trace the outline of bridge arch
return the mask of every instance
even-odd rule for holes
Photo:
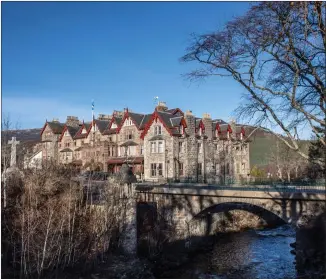
[[[219,213],[226,212],[233,210],[240,210],[249,212],[254,214],[258,216],[264,220],[267,224],[267,225],[271,227],[276,226],[287,224],[287,221],[282,218],[278,215],[269,210],[257,205],[249,203],[241,202],[223,202],[221,203],[215,204],[203,210],[197,214],[193,217],[193,221],[205,218],[210,215],[215,213]]]

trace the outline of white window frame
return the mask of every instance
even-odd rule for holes
[[[152,153],[156,153],[156,141],[152,141],[151,143],[151,147],[150,145],[151,148],[150,147],[151,152]]]
[[[158,141],[157,144],[157,153],[164,153],[164,142],[162,141]]]
[[[156,125],[154,128],[154,134],[157,135],[162,135],[162,126],[160,125]]]

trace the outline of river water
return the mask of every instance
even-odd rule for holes
[[[170,278],[191,279],[286,279],[296,278],[295,260],[295,256],[289,252],[294,248],[289,245],[295,241],[295,230],[288,225],[285,225],[274,229],[252,230],[237,233],[219,234],[215,237],[213,246],[210,251],[200,253],[195,255],[190,263],[175,271]]]

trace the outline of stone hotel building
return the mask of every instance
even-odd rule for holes
[[[42,157],[44,161],[51,160],[61,164],[69,164],[81,169],[89,169],[114,173],[118,171],[124,162],[128,163],[138,177],[150,181],[158,181],[162,180],[202,182],[213,183],[221,183],[233,180],[248,179],[250,171],[249,141],[246,140],[247,127],[239,126],[235,122],[227,123],[220,119],[212,119],[209,114],[204,114],[201,119],[193,115],[191,111],[184,112],[177,108],[169,110],[164,102],[159,102],[153,113],[148,114],[136,113],[127,108],[122,111],[115,111],[110,115],[101,115],[89,122],[81,122],[77,117],[69,116],[64,124],[56,120],[47,121],[41,131],[42,149]]]

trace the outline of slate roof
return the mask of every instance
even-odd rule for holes
[[[221,124],[220,127],[220,131],[222,132],[226,132],[228,128],[228,124],[227,123],[225,124]]]
[[[84,134],[79,134],[74,136],[74,139],[79,139],[86,138],[87,137],[87,133],[82,133]]]
[[[69,133],[71,136],[72,137],[74,138],[77,133],[80,129],[80,127],[67,126],[67,129]]]
[[[79,127],[77,134],[74,137],[74,139],[79,139],[86,138],[88,134],[86,133],[81,133],[84,127],[85,128],[87,132],[88,130],[91,125],[91,123],[83,123],[83,125]],[[81,134],[78,133],[80,132]]]
[[[152,116],[152,114],[145,114],[145,116],[144,114],[141,122],[139,126],[140,129],[144,129],[146,125],[150,120]]]
[[[73,150],[69,148],[66,148],[60,151],[61,152],[73,152]]]
[[[117,128],[112,128],[114,129],[106,129],[103,133],[103,135],[109,135],[116,134],[117,130]]]
[[[115,116],[113,117],[117,126],[120,126],[121,122],[122,122],[123,118],[118,116]]]
[[[132,118],[132,119],[139,128],[140,126],[140,125],[143,119],[144,115],[144,114],[135,113],[131,112],[128,112],[129,117]]]
[[[121,146],[135,146],[139,145],[135,142],[130,140],[128,141],[127,141],[120,145]]]
[[[47,122],[47,123],[51,129],[54,134],[61,134],[64,128],[65,124],[66,123],[54,122]]]
[[[172,108],[174,109],[169,109],[165,111],[169,113],[170,113],[176,116],[183,116],[183,113],[179,111],[177,113],[176,111],[181,109],[177,108]]]
[[[182,116],[179,116],[175,117],[170,119],[170,120],[173,127],[180,126],[182,118],[184,117]]]
[[[181,118],[178,116],[172,115],[172,114],[167,112],[157,111],[157,113],[168,128],[172,128],[180,125]]]
[[[212,121],[213,125],[219,124],[219,125],[223,124],[227,124],[224,120],[220,119],[215,119]]]
[[[94,120],[100,132],[103,133],[106,128],[107,130],[108,124],[111,122],[108,120],[100,120],[96,119]]]

